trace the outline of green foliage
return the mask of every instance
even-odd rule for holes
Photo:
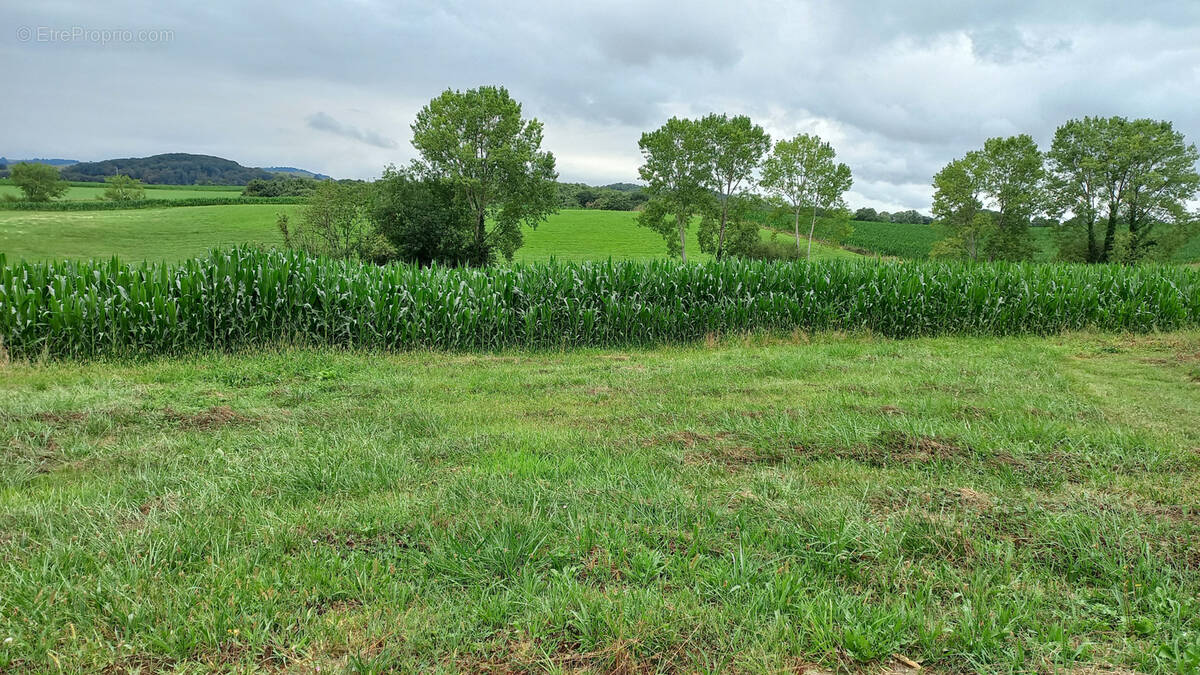
[[[1022,135],[1005,138],[991,138],[986,141],[982,153],[982,187],[999,212],[994,220],[995,229],[985,243],[989,259],[1015,261],[1032,259],[1036,250],[1029,231],[1031,219],[1044,208],[1043,180],[1044,176],[1044,159],[1030,135]]]
[[[713,196],[706,185],[710,177],[710,150],[705,132],[699,123],[693,120],[672,117],[659,129],[642,134],[639,145],[644,160],[639,169],[639,177],[648,183],[646,191],[650,198],[638,219],[639,224],[663,235],[669,255],[677,255],[687,262],[686,236],[688,225],[694,216],[713,210]]]
[[[578,208],[623,211],[631,211],[638,208],[647,201],[648,197],[640,186],[625,184],[615,184],[621,187],[607,186],[592,186],[576,183],[557,183],[557,204],[559,208],[573,209]]]
[[[346,260],[313,257],[299,251],[267,252],[241,248],[176,265],[124,266],[115,261],[0,264],[0,338],[12,357],[92,357],[270,346],[281,342],[372,349],[498,349],[508,347],[551,347],[645,345],[693,341],[711,334],[839,330],[866,331],[887,336],[1044,334],[1086,329],[1142,332],[1200,325],[1200,271],[1186,268],[1048,265],[869,264],[844,262],[782,264],[729,260],[692,266],[670,262],[516,265],[510,268],[423,268],[401,265],[374,266]]]
[[[145,199],[145,188],[140,180],[122,174],[118,174],[105,179],[106,186],[101,199],[108,201],[124,202],[141,200]]]
[[[1195,166],[1200,155],[1169,122],[1140,119],[1087,117],[1067,122],[1057,130],[1049,154],[1051,211],[1072,215],[1056,234],[1062,259],[1082,259],[1088,262],[1131,262],[1167,259],[1190,238],[1195,217],[1186,208],[1200,189],[1200,179]]]
[[[197,184],[220,185],[244,185],[253,179],[270,180],[274,175],[261,169],[245,167],[233,161],[219,157],[184,153],[169,153],[142,158],[128,158],[79,163],[65,167],[62,172],[63,178],[74,181],[101,182],[110,176],[118,174],[127,175],[149,184],[192,185]]]
[[[55,167],[43,164],[22,162],[12,166],[10,173],[10,181],[22,191],[27,201],[32,202],[45,202],[64,195],[69,187],[67,183],[61,180],[59,170]]]
[[[937,257],[979,260],[984,256],[984,244],[995,232],[995,223],[990,214],[984,210],[983,157],[980,152],[972,152],[960,159],[953,160],[933,178],[934,196],[932,213],[945,236],[931,249],[930,256]]]
[[[391,259],[397,252],[371,219],[369,185],[347,182],[322,181],[313,192],[303,210],[298,224],[280,223],[288,246],[316,255],[381,263]]]
[[[554,155],[541,149],[543,137],[542,125],[537,119],[526,120],[521,117],[521,105],[512,99],[505,88],[486,86],[465,91],[447,90],[420,110],[412,127],[414,146],[421,155],[420,168],[430,177],[450,180],[473,213],[472,264],[485,266],[498,254],[510,261],[523,242],[522,225],[535,227],[555,210],[556,175]]]
[[[370,215],[378,230],[391,244],[398,260],[426,266],[435,263],[445,265],[463,265],[471,261],[474,221],[472,212],[454,185],[447,180],[424,177],[389,167],[381,179],[372,186],[373,197]]]
[[[1045,206],[1043,157],[1032,138],[1026,134],[1012,137],[987,139],[982,150],[969,152],[965,157],[952,161],[934,177],[933,185],[935,189],[933,212],[944,238],[930,252],[937,257],[1018,261],[1032,259],[1037,249],[1030,231],[1030,221]],[[984,208],[993,204],[997,210],[993,212]]]
[[[704,139],[706,160],[709,166],[705,172],[704,186],[717,196],[717,213],[705,219],[716,221],[716,228],[701,228],[699,245],[702,251],[711,252],[718,261],[725,255],[727,247],[727,234],[738,241],[730,243],[734,250],[745,250],[746,245],[758,241],[757,227],[743,223],[729,224],[731,211],[737,211],[746,189],[763,157],[770,149],[770,137],[761,126],[755,124],[745,115],[730,117],[725,114],[709,114],[698,121],[698,130]],[[734,232],[726,232],[732,227]]]
[[[255,179],[248,182],[242,194],[245,197],[306,197],[312,194],[319,182],[313,179],[294,175],[277,175],[267,180]]]
[[[793,225],[798,251],[801,246],[800,219],[801,210],[808,208],[811,212],[808,252],[810,257],[819,210],[844,208],[843,195],[852,185],[851,171],[847,165],[835,162],[836,153],[832,146],[814,135],[802,134],[788,140],[778,141],[763,166],[761,184],[768,192],[790,205],[793,211]]]

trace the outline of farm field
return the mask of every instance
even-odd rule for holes
[[[276,215],[284,212],[296,217],[304,207],[290,204],[246,204],[158,209],[53,212],[47,211],[0,211],[0,250],[13,262],[23,258],[31,260],[108,258],[115,255],[126,261],[173,262],[205,254],[211,248],[246,243],[280,246],[282,239],[276,228]],[[666,247],[660,235],[636,225],[634,212],[579,210],[562,210],[535,230],[525,229],[525,245],[517,252],[516,261],[544,261],[553,257],[562,261],[666,258]],[[858,256],[840,248],[814,243],[815,259],[853,258]],[[708,258],[698,251],[692,227],[689,257],[700,261]]]
[[[811,664],[848,671],[891,663],[896,653],[926,666],[925,672],[1195,672],[1200,665],[1200,559],[1200,454],[1200,333],[1186,332],[1138,337],[1078,334],[1049,338],[883,340],[829,336],[721,341],[684,348],[468,355],[291,350],[139,361],[0,365],[0,425],[7,439],[0,481],[0,670],[187,670],[619,671],[796,672]]]
[[[850,249],[874,252],[884,256],[892,256],[907,259],[927,259],[931,248],[941,235],[933,227],[926,225],[852,221],[853,231],[844,243]],[[1035,260],[1039,262],[1050,262],[1056,258],[1057,249],[1051,228],[1039,227],[1031,229],[1032,240],[1036,248]],[[1172,262],[1183,263],[1192,263],[1200,261],[1200,233],[1173,254]],[[827,238],[832,229],[831,222],[818,220],[815,236]]]
[[[302,206],[269,204],[185,207],[181,208],[54,212],[50,211],[0,211],[0,251],[11,260],[84,259],[118,257],[126,261],[176,261],[201,255],[214,247],[226,247],[243,243],[271,245],[282,244],[282,238],[274,224],[278,213],[296,214]]]
[[[184,186],[162,185],[145,185],[146,199],[228,198],[240,197],[244,188],[240,186]],[[91,201],[99,199],[104,193],[105,187],[103,183],[84,184],[72,183],[61,200],[72,201]],[[8,197],[19,198],[24,195],[20,189],[10,183],[0,183],[0,200]]]

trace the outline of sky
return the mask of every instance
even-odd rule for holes
[[[777,139],[810,132],[830,141],[853,172],[850,206],[929,211],[932,174],[992,136],[1028,133],[1046,149],[1058,124],[1083,115],[1146,117],[1171,120],[1190,142],[1200,142],[1200,0],[1013,0],[1008,2],[935,0],[819,0],[768,2],[524,2],[389,2],[357,0],[329,3],[206,1],[202,3],[0,0],[0,57],[6,65],[0,155],[11,158],[62,157],[85,161],[173,152],[219,155],[249,166],[295,166],[339,177],[373,179],[389,164],[405,165],[413,156],[410,125],[420,107],[443,90],[503,84],[545,128],[544,147],[555,154],[561,180],[597,184],[636,182],[641,133],[656,128],[672,115],[747,114]]]

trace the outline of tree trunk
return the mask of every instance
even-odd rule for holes
[[[728,204],[727,200],[722,203],[722,209],[719,233],[718,244],[716,251],[716,259],[719,260],[723,257],[723,250],[727,220]]]
[[[801,251],[801,243],[799,225],[800,209],[798,205],[795,210],[794,227],[798,255]]]
[[[1113,246],[1117,236],[1117,210],[1121,207],[1110,204],[1108,207],[1108,226],[1104,230],[1104,250],[1100,255],[1100,262],[1108,262],[1112,255]]]
[[[480,210],[477,215],[477,219],[475,231],[476,259],[478,266],[482,267],[487,263],[486,250],[486,232],[485,225],[486,213],[484,210]]]
[[[687,263],[686,250],[686,228],[687,220],[677,215],[677,222],[679,229],[682,262]]]
[[[1087,223],[1087,263],[1098,263],[1099,254],[1097,247],[1095,228],[1095,220],[1094,215],[1089,217]]]
[[[815,204],[814,204],[808,239],[808,249],[806,257],[807,261],[811,259],[811,255],[812,243],[815,230],[815,224],[817,208]]]

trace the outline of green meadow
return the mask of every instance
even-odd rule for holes
[[[238,186],[194,186],[146,185],[146,199],[229,198],[240,197],[244,188]],[[67,201],[88,201],[100,199],[103,195],[105,188],[103,183],[81,183],[75,182],[70,185],[67,192],[61,199]],[[8,198],[20,198],[23,194],[20,189],[10,183],[0,183],[0,200]]]
[[[126,261],[177,261],[202,255],[212,248],[247,243],[275,246],[282,245],[282,237],[275,226],[278,214],[285,213],[296,219],[303,206],[286,204],[245,204],[173,208],[94,211],[0,211],[0,251],[11,260],[81,259],[118,257]],[[548,260],[552,257],[563,261],[645,259],[666,257],[666,246],[659,234],[636,225],[636,213],[622,211],[562,210],[534,229],[525,228],[525,244],[518,252],[515,260],[527,262]],[[814,244],[814,259],[855,258],[857,254],[819,243]],[[689,240],[689,259],[702,260],[709,258],[697,249],[694,225]]]
[[[1190,673],[1200,669],[1200,417],[1200,334],[1178,333],[1138,337],[1080,334],[1050,338],[942,338],[899,341],[826,335],[788,340],[738,339],[650,350],[446,354],[289,350],[121,362],[0,365],[0,426],[7,440],[0,461],[0,672],[881,672],[919,672]]]

